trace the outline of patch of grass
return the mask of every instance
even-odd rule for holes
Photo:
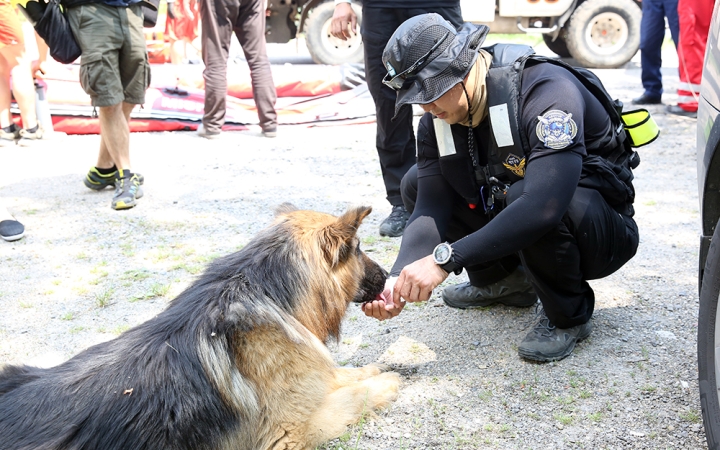
[[[572,416],[564,414],[554,414],[554,419],[564,425],[568,425],[572,423],[574,419]]]
[[[120,244],[120,248],[123,255],[127,257],[133,257],[135,253],[133,244],[128,242],[127,242]]]
[[[588,419],[592,421],[593,422],[600,422],[602,419],[602,414],[601,412],[597,412],[588,415]]]
[[[346,338],[342,340],[342,343],[346,345],[352,345],[354,341],[352,340],[354,339]]]
[[[698,423],[701,421],[701,417],[699,413],[697,411],[693,410],[688,410],[684,412],[679,414],[679,417],[683,420],[692,423]]]
[[[130,299],[130,302],[134,302],[140,300],[146,300],[159,297],[164,297],[169,291],[171,287],[171,283],[165,284],[159,283],[155,283],[149,287],[149,291],[143,294],[137,295]]]
[[[645,385],[640,388],[641,392],[650,393],[654,392],[658,389],[654,386],[650,385]]]
[[[61,320],[67,320],[65,321],[73,320],[74,318],[74,316],[72,312],[67,312],[69,313],[66,313],[61,316],[60,317]]]
[[[126,324],[122,324],[115,327],[112,331],[112,333],[116,335],[120,335],[121,334],[131,328],[130,327],[130,326]]]
[[[579,397],[582,399],[587,399],[592,397],[592,392],[586,390],[582,390],[579,394]]]
[[[108,288],[94,295],[94,299],[97,306],[102,308],[110,304],[110,302],[114,293],[114,289]]]
[[[125,271],[121,277],[122,280],[139,281],[146,279],[152,276],[151,272],[145,269],[134,269],[132,270]]]
[[[359,348],[364,349],[369,347],[371,345],[367,343],[363,343],[359,345]]]
[[[19,301],[19,306],[22,308],[27,309],[32,308],[35,306],[31,303],[23,301]]]
[[[74,326],[69,329],[69,333],[72,334],[76,334],[86,329],[82,326]]]

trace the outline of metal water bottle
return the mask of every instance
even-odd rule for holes
[[[45,133],[51,133],[54,131],[49,104],[46,93],[47,86],[42,80],[35,80],[35,89],[36,93],[35,98],[35,104],[37,120],[41,125]]]

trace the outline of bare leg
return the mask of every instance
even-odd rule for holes
[[[130,130],[129,125],[130,115],[135,105],[124,102],[123,103],[107,107],[99,107],[99,113],[101,136],[101,142],[96,167],[101,168],[110,168],[114,165],[119,169],[130,170],[129,139]]]
[[[0,51],[0,127],[5,128],[10,126],[12,122],[10,111],[11,98],[10,81],[10,74],[11,68],[8,61],[5,58],[1,48]]]

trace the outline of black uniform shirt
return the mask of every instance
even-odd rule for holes
[[[582,167],[582,157],[586,155],[585,143],[601,138],[611,126],[610,118],[600,103],[573,75],[562,68],[549,64],[539,64],[524,69],[522,76],[520,106],[521,115],[520,124],[529,141],[530,151],[526,155],[526,169],[522,195],[483,227],[452,244],[456,261],[464,267],[497,259],[519,251],[531,244],[559,223],[569,204],[579,181]],[[418,191],[416,205],[403,237],[400,252],[391,271],[391,276],[397,276],[405,265],[431,254],[434,246],[443,241],[452,215],[453,206],[457,208],[459,195],[444,178],[440,170],[438,148],[431,120],[427,114],[418,126]],[[490,131],[486,123],[473,129],[481,154],[485,154]],[[542,119],[549,126],[537,128]]]

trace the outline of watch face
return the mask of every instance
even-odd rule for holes
[[[448,244],[444,243],[439,245],[435,248],[434,255],[434,259],[436,263],[440,264],[444,264],[449,261],[451,252],[451,248]]]

